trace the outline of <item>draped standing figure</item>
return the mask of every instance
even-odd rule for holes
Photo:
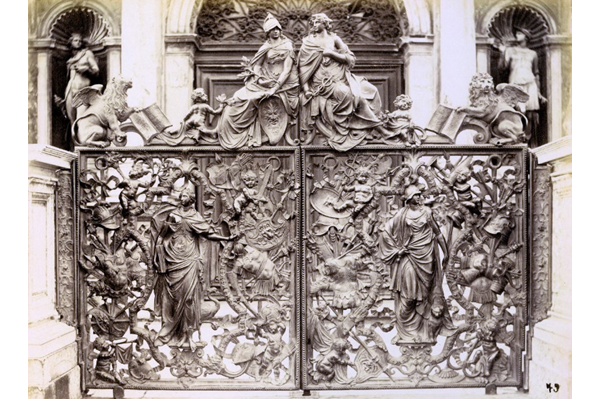
[[[156,340],[157,345],[167,344],[171,347],[188,347],[195,350],[196,344],[191,337],[196,330],[200,336],[203,273],[206,248],[206,240],[228,240],[229,238],[217,235],[207,220],[194,208],[195,200],[195,188],[189,184],[180,194],[180,205],[169,213],[156,242],[154,262],[158,272],[158,277],[155,288],[155,308],[162,318],[162,325]]]
[[[423,198],[419,189],[411,184],[406,190],[406,206],[387,222],[382,233],[380,245],[383,261],[390,266],[390,288],[394,296],[398,335],[394,339],[395,343],[403,341],[416,342],[434,342],[439,333],[445,334],[453,329],[451,320],[442,291],[442,267],[446,262],[448,252],[446,244],[437,224],[433,218],[431,209],[423,205]],[[444,261],[440,263],[439,247],[444,252]]]

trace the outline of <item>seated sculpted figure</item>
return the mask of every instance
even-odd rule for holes
[[[350,72],[355,63],[356,58],[345,43],[335,34],[331,32],[331,20],[324,14],[316,14],[311,17],[309,35],[303,39],[299,55],[300,82],[303,89],[303,119],[301,128],[308,131],[314,128],[326,137],[330,145],[336,150],[345,151],[357,146],[381,122],[377,116],[381,107],[381,100],[377,89],[364,78],[356,76]]]
[[[263,28],[267,35],[267,40],[248,64],[245,72],[246,80],[245,86],[236,92],[223,111],[217,129],[221,146],[229,150],[236,149],[246,146],[259,146],[263,143],[275,144],[280,141],[291,119],[296,115],[298,102],[298,78],[295,66],[296,62],[293,45],[290,39],[282,34],[281,24],[269,13],[263,24]],[[271,109],[277,109],[277,115],[261,115],[266,111],[261,111],[268,103]]]

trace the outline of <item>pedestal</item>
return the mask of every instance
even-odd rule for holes
[[[56,234],[55,215],[57,170],[71,168],[71,161],[75,158],[75,154],[43,144],[29,145],[29,249],[28,276],[29,280],[28,337],[28,386],[29,398],[81,398],[80,371],[77,361],[76,331],[73,327],[59,321],[59,316],[56,310],[56,262],[55,240]]]
[[[534,326],[532,345],[532,359],[530,367],[530,392],[533,396],[548,398],[570,398],[572,391],[572,267],[571,259],[572,227],[572,174],[571,137],[568,136],[535,149],[539,163],[551,163],[553,171],[551,175],[552,185],[552,252],[551,256],[552,274],[552,307],[549,313],[549,318]]]

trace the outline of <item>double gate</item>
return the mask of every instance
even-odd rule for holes
[[[527,389],[528,346],[532,324],[543,317],[547,292],[547,170],[536,170],[525,146],[425,144],[417,147],[365,145],[342,153],[323,146],[265,147],[228,152],[219,147],[79,148],[72,183],[68,172],[60,176],[59,201],[58,309],[65,321],[78,327],[82,388],[226,390],[252,389],[272,390],[381,389],[428,387],[483,387],[512,386]]]

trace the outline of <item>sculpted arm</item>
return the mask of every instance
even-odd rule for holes
[[[336,50],[325,49],[322,54],[325,56],[330,57],[341,63],[349,65],[351,67],[354,65],[355,59],[354,55],[350,52],[347,46],[340,38],[336,36],[335,41],[335,46]]]
[[[290,54],[285,60],[282,73],[281,73],[276,85],[276,89],[278,89],[285,84],[291,72],[294,65],[293,59],[292,58]]]
[[[85,55],[86,63],[81,66],[77,67],[78,72],[84,72],[88,71],[92,74],[95,75],[99,72],[99,68],[96,60],[94,55],[93,54],[90,50],[87,50]]]
[[[442,263],[442,267],[445,268],[448,258],[449,253],[446,241],[438,225],[433,218],[431,213],[429,217],[429,222],[434,234],[435,234],[438,243],[442,249],[444,255]]]

